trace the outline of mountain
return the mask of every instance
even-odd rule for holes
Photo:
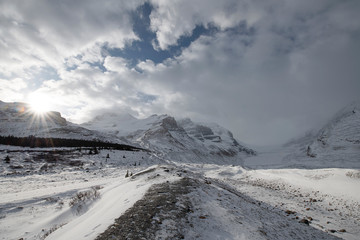
[[[302,161],[305,162],[312,162],[329,167],[359,167],[360,163],[360,103],[355,102],[342,109],[334,115],[332,119],[325,124],[320,130],[307,133],[304,137],[293,140],[285,145],[288,147],[293,148],[296,153],[288,156],[287,159],[294,159],[304,157]]]
[[[337,239],[356,240],[360,234],[360,197],[358,190],[360,175],[359,166],[348,170],[351,161],[358,160],[359,152],[359,107],[349,107],[340,112],[321,129],[272,152],[261,151],[257,154],[234,139],[230,131],[216,124],[194,122],[189,119],[179,119],[166,115],[154,115],[141,120],[127,114],[111,113],[103,114],[80,126],[66,121],[60,113],[52,112],[42,115],[33,114],[24,103],[0,103],[0,134],[26,135],[31,134],[84,138],[101,136],[108,141],[126,141],[146,147],[152,151],[133,151],[103,148],[95,153],[84,148],[62,149],[24,148],[20,146],[0,145],[0,230],[2,239],[99,239],[270,239]],[[274,165],[272,160],[282,161],[282,156],[292,152],[285,164]],[[255,171],[249,168],[248,163],[258,167]],[[337,164],[344,169],[328,168]],[[312,164],[318,164],[314,169],[306,169]],[[270,169],[263,169],[266,161]]]
[[[349,155],[355,154],[359,157],[360,149],[360,105],[357,103],[353,103],[340,111],[317,133],[316,137],[310,145],[309,154],[313,154],[315,158],[315,156],[324,156],[331,155],[337,153],[336,155]]]
[[[92,121],[82,124],[82,126],[92,130],[102,131],[106,131],[106,133],[116,135],[117,137],[151,150],[155,152],[163,158],[181,162],[202,162],[233,163],[241,163],[243,157],[250,155],[254,155],[255,151],[240,144],[234,138],[231,132],[223,128],[216,124],[200,123],[195,123],[189,119],[184,119],[178,120],[168,115],[153,115],[144,119],[138,119],[128,114],[124,115],[120,114],[110,113],[95,117]]]
[[[67,121],[59,112],[52,111],[41,114],[36,113],[32,111],[30,105],[25,103],[19,102],[8,103],[0,101],[0,136],[6,136],[10,135],[20,137],[25,137],[31,135],[39,137],[67,138],[78,139],[92,140],[96,139],[101,140],[108,140],[110,136],[94,131],[89,130],[78,125]],[[113,142],[121,142],[119,139],[113,138]]]
[[[211,163],[242,164],[242,159],[247,156],[251,155],[255,155],[255,151],[242,145],[235,139],[230,131],[216,124],[202,123],[196,123],[188,119],[177,120],[169,115],[153,115],[144,119],[138,119],[128,114],[112,113],[105,113],[96,117],[91,121],[80,125],[69,122],[58,112],[49,112],[42,114],[38,114],[32,111],[28,104],[19,102],[10,103],[0,102],[0,136],[6,136],[10,135],[18,137],[25,137],[31,135],[39,137],[65,138],[91,140],[98,140],[116,143],[124,143],[142,147],[153,151],[156,156],[163,159],[180,162]]]

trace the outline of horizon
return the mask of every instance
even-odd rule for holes
[[[357,65],[360,60],[360,23],[359,19],[360,1],[335,1],[288,1],[284,3],[272,0],[262,3],[246,0],[165,2],[156,0],[123,2],[115,1],[64,1],[58,2],[29,0],[25,1],[0,1],[1,10],[0,56],[0,99],[5,102],[28,102],[38,111],[55,110],[70,121],[76,123],[85,122],[105,112],[125,112],[137,118],[144,118],[153,114],[168,114],[177,118],[189,118],[197,122],[215,122],[231,131],[237,139],[249,145],[280,145],[324,124],[338,111],[352,102],[360,100],[360,69]]]
[[[176,121],[179,121],[187,119],[197,124],[215,124],[224,127],[215,122],[209,121],[206,122],[202,121],[197,121],[188,117],[175,117],[171,115],[164,113],[159,114],[155,113],[148,116],[140,117],[133,116],[129,113],[116,113],[109,111],[102,111],[102,113],[93,117],[93,118],[88,121],[82,122],[75,122],[63,116],[61,112],[50,110],[43,111],[43,109],[38,109],[30,104],[25,102],[5,102],[0,99],[0,103],[11,104],[24,104],[28,105],[28,109],[20,110],[26,113],[35,114],[36,117],[44,120],[48,117],[51,112],[59,113],[61,117],[65,118],[68,122],[80,125],[85,125],[94,121],[95,120],[99,120],[101,121],[103,117],[107,115],[111,117],[120,117],[119,120],[124,120],[123,117],[130,117],[134,120],[143,120],[148,119],[154,116],[167,116],[175,118]],[[360,107],[360,101],[352,101],[351,103],[338,110],[323,123],[304,132],[296,136],[293,136],[284,142],[275,144],[255,144],[247,142],[241,139],[234,135],[234,139],[236,139],[240,144],[257,150],[262,149],[271,149],[284,146],[294,141],[297,141],[309,135],[309,134],[313,135],[320,131],[324,127],[330,123],[333,119],[338,117],[339,113],[343,116],[344,112],[354,111],[355,109]],[[121,130],[130,130],[128,129],[118,128]],[[233,135],[233,133],[230,129],[226,129],[229,130]]]

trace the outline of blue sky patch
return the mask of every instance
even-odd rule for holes
[[[158,97],[154,95],[146,94],[142,92],[138,92],[137,95],[138,99],[142,102],[147,103],[151,103],[157,99]]]
[[[179,38],[176,45],[169,46],[167,50],[154,49],[152,42],[157,42],[156,36],[156,32],[153,32],[150,28],[150,16],[153,6],[147,2],[138,8],[132,14],[133,30],[140,40],[133,41],[131,44],[122,49],[118,48],[110,48],[105,46],[106,50],[110,56],[117,57],[121,57],[127,59],[129,62],[129,67],[134,67],[141,61],[152,60],[156,64],[161,63],[165,60],[180,55],[183,49],[187,48],[188,46],[202,35],[212,35],[220,30],[214,26],[210,25],[206,27],[199,25],[195,27],[190,35],[184,35]]]

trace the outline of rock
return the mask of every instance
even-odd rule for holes
[[[295,211],[287,210],[284,212],[290,215],[292,214],[296,214],[296,212]]]
[[[306,219],[304,217],[303,219],[298,222],[301,223],[305,223],[303,224],[309,225],[310,223],[311,222]]]

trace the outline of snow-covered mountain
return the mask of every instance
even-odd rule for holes
[[[310,132],[301,138],[293,140],[286,145],[287,147],[294,148],[296,152],[297,158],[304,157],[302,161],[307,161],[316,162],[328,167],[360,167],[360,103],[355,102],[342,109],[328,122],[319,130]],[[294,155],[289,155],[286,159],[296,159]]]
[[[97,240],[114,238],[121,239],[289,239],[336,239],[357,240],[360,233],[360,196],[358,190],[360,181],[359,160],[359,106],[345,108],[322,129],[275,151],[261,151],[254,157],[254,151],[237,142],[230,132],[216,124],[196,123],[188,119],[177,120],[167,115],[153,115],[145,119],[137,119],[127,114],[104,114],[81,126],[67,122],[59,113],[51,112],[41,117],[27,110],[28,105],[21,103],[1,103],[0,114],[0,135],[10,134],[19,136],[36,135],[43,136],[80,138],[102,136],[109,141],[122,140],[146,147],[153,151],[130,151],[101,148],[96,155],[86,149],[48,148],[27,148],[16,146],[0,145],[0,230],[2,239],[70,239]],[[353,170],[348,163],[355,160],[359,163]],[[327,168],[336,164],[344,169]],[[281,158],[294,151],[293,155]],[[245,167],[237,165],[243,161]],[[265,161],[269,169],[264,169]],[[315,169],[305,169],[315,165]]]
[[[234,138],[231,132],[216,124],[200,123],[195,123],[189,119],[177,120],[169,115],[153,115],[144,119],[138,119],[128,114],[124,115],[112,113],[108,113],[94,118],[92,121],[82,124],[82,126],[92,130],[105,131],[109,134],[113,134],[128,141],[158,153],[167,159],[183,162],[196,162],[200,159],[207,162],[241,163],[241,159],[245,156],[250,155],[254,155],[255,151],[239,144]]]
[[[31,135],[39,137],[69,138],[76,139],[81,139],[92,140],[96,139],[103,140],[108,140],[110,136],[94,131],[89,130],[78,125],[67,121],[59,112],[52,111],[41,114],[32,111],[30,105],[25,103],[19,102],[8,103],[0,101],[0,136],[6,136],[10,135],[20,137],[25,137]],[[112,142],[120,142],[116,137]]]
[[[144,119],[138,119],[128,114],[124,114],[106,113],[96,117],[91,121],[80,125],[69,122],[58,112],[48,112],[40,115],[32,111],[28,104],[19,102],[11,103],[0,102],[0,136],[6,136],[11,135],[21,137],[28,136],[66,138],[92,140],[96,139],[110,142],[130,144],[148,149],[152,151],[160,157],[173,161],[186,162],[197,162],[201,163],[206,162],[236,164],[241,164],[244,157],[250,155],[254,155],[255,151],[240,144],[234,138],[231,132],[216,124],[200,123],[195,123],[188,119],[176,120],[172,117],[167,115],[153,115]]]
[[[313,141],[310,145],[309,151],[309,155],[318,156],[323,156],[332,155],[335,153],[340,156],[343,155],[347,155],[346,158],[350,155],[357,156],[360,162],[360,105],[357,103],[353,103],[340,111],[334,116],[332,120],[325,125],[318,133]]]

